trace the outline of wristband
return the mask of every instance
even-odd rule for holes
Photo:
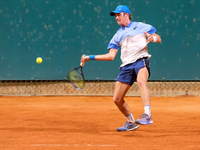
[[[95,55],[89,55],[89,60],[95,60]]]
[[[155,36],[153,36],[153,42],[156,42],[157,41],[157,37]]]

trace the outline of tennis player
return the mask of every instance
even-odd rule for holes
[[[100,55],[89,55],[81,57],[81,62],[86,62],[90,60],[109,61],[114,60],[119,49],[121,46],[121,59],[122,63],[120,67],[120,72],[116,80],[116,84],[115,86],[113,100],[116,105],[126,118],[127,122],[121,127],[116,129],[118,131],[128,131],[136,129],[139,127],[138,124],[145,125],[154,123],[153,122],[151,115],[150,92],[147,86],[147,81],[150,75],[150,64],[149,59],[151,56],[148,52],[148,48],[147,46],[149,42],[160,43],[161,41],[160,36],[155,33],[156,29],[151,25],[140,22],[135,22],[131,21],[131,15],[130,11],[128,7],[124,5],[118,5],[114,11],[110,12],[110,16],[115,16],[116,21],[120,27],[109,43],[107,49],[110,51],[106,54]],[[136,81],[137,81],[139,88],[141,92],[141,97],[143,104],[144,108],[144,112],[139,119],[135,120],[132,114],[128,105],[125,101],[124,98],[127,92],[132,85]]]

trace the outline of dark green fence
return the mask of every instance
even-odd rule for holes
[[[159,44],[149,43],[149,52],[152,56],[151,60],[151,75],[150,80],[199,80],[200,76],[200,71],[199,67],[200,61],[200,52],[199,48],[200,36],[200,12],[199,8],[200,4],[200,0],[187,0],[183,1],[179,0],[174,1],[170,0],[136,0],[132,1],[112,0],[23,0],[0,0],[0,68],[0,76],[1,80],[61,80],[67,78],[67,73],[70,69],[78,66],[80,62],[80,58],[82,54],[103,54],[108,52],[107,47],[108,43],[119,27],[114,18],[109,15],[110,11],[114,10],[118,4],[122,4],[127,5],[130,9],[133,15],[133,21],[138,21],[147,23],[153,25],[162,39],[162,43]],[[105,62],[91,61],[85,64],[84,68],[85,78],[88,80],[112,80],[116,78],[118,74],[118,68],[120,65],[120,50],[114,61],[110,62]],[[40,64],[36,64],[36,57],[42,57],[44,61]]]

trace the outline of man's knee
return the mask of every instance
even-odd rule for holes
[[[125,100],[118,99],[120,98],[113,97],[113,100],[116,105],[119,106],[123,105],[124,101]]]
[[[137,81],[139,88],[143,88],[147,87],[147,83],[146,80],[140,79],[137,80]]]

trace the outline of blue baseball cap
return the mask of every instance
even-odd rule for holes
[[[124,12],[130,14],[130,11],[128,7],[124,5],[120,5],[116,7],[115,11],[111,11],[110,14],[112,16],[116,15],[115,14],[115,13],[119,13]]]

